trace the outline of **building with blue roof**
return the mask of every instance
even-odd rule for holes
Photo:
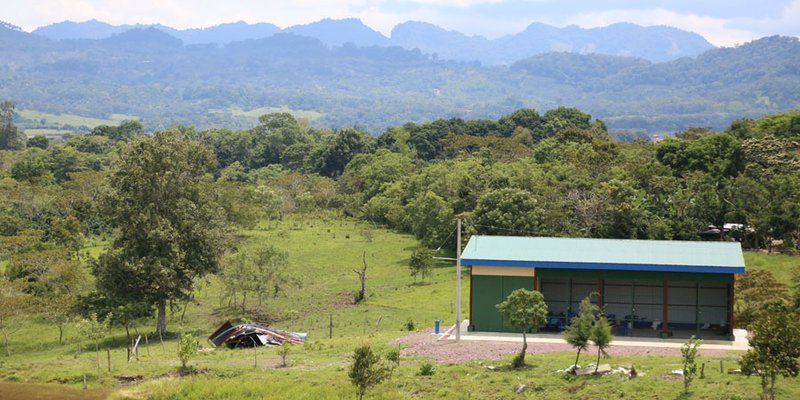
[[[732,336],[734,317],[734,289],[735,275],[745,273],[745,266],[740,244],[736,242],[708,242],[498,236],[497,236],[473,235],[461,255],[461,265],[470,266],[470,329],[475,331],[510,332],[516,331],[504,321],[495,306],[517,288],[535,289],[542,292],[549,309],[548,329],[562,329],[576,312],[582,299],[590,295],[606,317],[614,323],[617,334],[668,337],[674,334],[708,337]]]

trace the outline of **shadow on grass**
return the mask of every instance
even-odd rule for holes
[[[690,398],[691,396],[691,392],[683,392],[683,391],[674,398],[677,400],[685,400]]]

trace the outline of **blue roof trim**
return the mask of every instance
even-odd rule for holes
[[[550,269],[580,269],[603,270],[649,271],[662,272],[682,272],[705,273],[737,274],[741,274],[745,273],[745,267],[728,267],[678,265],[658,264],[632,264],[610,263],[581,263],[575,262],[529,261],[495,260],[467,259],[463,258],[461,260],[462,265],[473,266],[497,266],[520,267],[530,267]]]

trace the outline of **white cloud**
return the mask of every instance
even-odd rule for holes
[[[750,41],[760,36],[749,30],[731,28],[728,20],[707,16],[703,16],[692,14],[681,14],[665,9],[654,9],[650,10],[638,9],[625,9],[583,14],[570,18],[565,23],[574,24],[584,27],[598,27],[620,22],[633,22],[644,26],[661,25],[670,26],[697,33],[703,36],[711,43],[718,46],[729,46]]]
[[[796,36],[800,35],[800,0],[794,0],[788,4],[784,8],[780,16],[776,18],[755,19],[751,18],[739,18],[731,21],[737,25],[745,27],[763,34],[760,36],[776,34]]]

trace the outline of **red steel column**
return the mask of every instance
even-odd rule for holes
[[[598,305],[598,309],[601,314],[603,313],[604,297],[604,288],[602,274],[602,270],[598,270],[598,288],[599,294]]]
[[[735,282],[735,276],[736,275],[732,274],[731,284],[730,293],[731,293],[730,304],[730,334],[733,335],[734,323],[734,312],[735,298],[734,294]]]
[[[664,337],[666,337],[667,333],[668,303],[668,273],[664,271],[663,292],[663,316],[662,321]]]
[[[473,276],[472,272],[474,267],[472,266],[471,265],[469,269],[470,273],[470,284],[469,305],[470,308],[469,311],[469,325],[473,324],[472,314],[473,306]]]

